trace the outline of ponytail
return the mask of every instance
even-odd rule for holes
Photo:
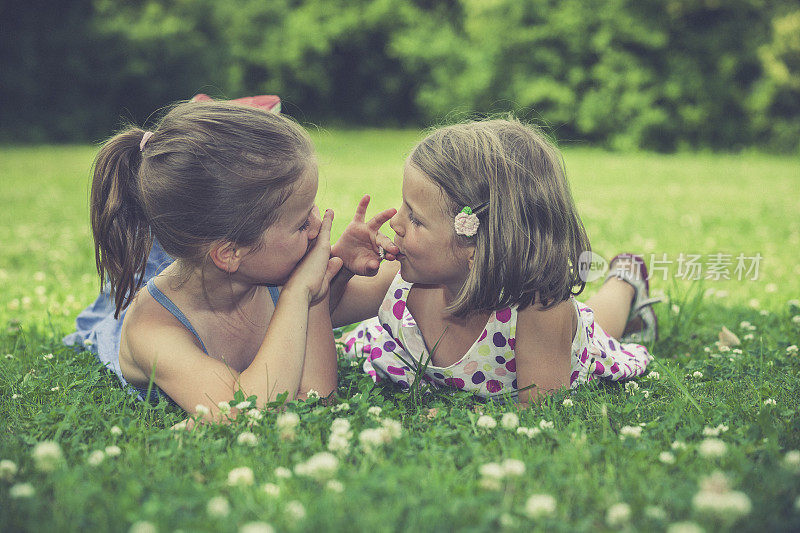
[[[130,128],[108,140],[98,153],[94,165],[90,204],[91,222],[94,239],[96,266],[102,286],[107,279],[115,301],[115,318],[128,305],[141,284],[153,238],[139,198],[138,174],[142,158],[140,144],[145,132],[138,128]]]

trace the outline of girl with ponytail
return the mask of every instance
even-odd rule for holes
[[[78,332],[67,338],[67,343],[88,345],[117,376],[141,395],[148,390],[163,394],[192,414],[200,403],[211,410],[206,416],[216,418],[219,403],[229,404],[237,390],[256,396],[259,407],[286,391],[292,399],[314,389],[325,397],[336,388],[336,355],[331,328],[328,295],[329,283],[342,265],[342,259],[330,257],[331,210],[321,219],[315,203],[318,176],[314,150],[308,134],[290,119],[255,108],[220,102],[189,102],[172,107],[152,132],[130,127],[107,141],[96,158],[91,193],[91,217],[97,267],[104,290],[97,302],[77,318]],[[351,270],[366,272],[364,256],[347,263]],[[367,262],[377,269],[377,254]],[[383,213],[384,222],[393,212]]]

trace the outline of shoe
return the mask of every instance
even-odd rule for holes
[[[609,272],[606,277],[606,281],[612,277],[623,281],[634,287],[634,296],[627,322],[620,342],[649,343],[654,342],[658,337],[658,327],[656,315],[652,308],[653,304],[660,302],[662,298],[649,298],[649,277],[644,259],[640,256],[633,254],[625,253],[615,256],[609,263]]]

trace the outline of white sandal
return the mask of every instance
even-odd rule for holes
[[[625,282],[632,286],[634,290],[634,296],[629,315],[620,342],[649,343],[654,342],[658,337],[658,327],[656,315],[652,308],[653,304],[660,302],[661,298],[649,298],[649,288],[648,273],[644,259],[640,256],[628,253],[616,255],[609,263],[609,272],[606,277],[606,281],[613,277]],[[635,265],[636,269],[632,270],[630,265]]]

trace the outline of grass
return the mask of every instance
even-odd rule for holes
[[[658,308],[662,337],[653,347],[659,379],[641,378],[635,391],[616,385],[590,384],[571,393],[572,406],[564,405],[566,391],[518,415],[521,427],[546,427],[530,438],[511,429],[481,427],[479,411],[499,421],[514,407],[447,393],[412,396],[374,385],[345,359],[340,362],[340,403],[329,407],[313,401],[288,405],[301,419],[292,439],[277,430],[277,412],[185,433],[168,430],[183,414],[163,404],[150,406],[134,402],[87,353],[75,353],[60,346],[59,338],[72,330],[75,314],[94,298],[97,287],[87,216],[88,174],[94,149],[87,146],[0,147],[0,460],[14,461],[19,471],[0,477],[0,531],[146,529],[144,521],[162,531],[237,531],[246,522],[263,521],[280,530],[531,530],[591,531],[609,529],[664,530],[676,522],[691,521],[709,530],[788,531],[800,529],[800,475],[789,451],[800,449],[800,358],[787,347],[800,341],[799,307],[786,302],[800,295],[800,270],[794,252],[800,243],[800,197],[796,195],[798,159],[760,155],[654,154],[611,154],[579,147],[565,149],[565,160],[575,197],[596,251],[606,257],[627,249],[674,261],[682,254],[700,254],[704,275],[712,253],[762,255],[758,280],[733,280],[692,282],[677,278],[674,262],[653,284],[670,299]],[[415,131],[315,131],[320,154],[320,206],[336,209],[335,234],[341,232],[362,193],[373,194],[372,212],[398,202],[403,158],[420,134]],[[278,477],[276,467],[293,469],[327,447],[336,416],[350,422],[350,449],[339,453],[332,486],[323,475]],[[744,514],[704,512],[692,503],[704,479],[718,470],[725,474],[730,491],[744,492],[752,508]],[[51,473],[37,469],[32,453],[37,442],[58,441],[64,457]],[[385,418],[402,422],[400,435],[372,449],[358,439],[363,430],[380,427]],[[526,473],[487,482],[482,465],[520,459]],[[557,501],[553,514],[531,515],[525,508],[531,494],[549,494]],[[744,340],[736,351],[723,351],[714,343],[723,325]],[[229,472],[244,465],[253,471],[254,484],[229,486]],[[710,429],[719,427],[725,453],[711,458]],[[93,464],[91,453],[117,445],[122,453]],[[230,504],[228,513],[209,513],[209,501],[220,496]],[[11,497],[24,482],[32,486],[34,497]],[[243,430],[256,434],[256,446],[238,443]],[[367,411],[375,405],[383,410],[378,417]]]

